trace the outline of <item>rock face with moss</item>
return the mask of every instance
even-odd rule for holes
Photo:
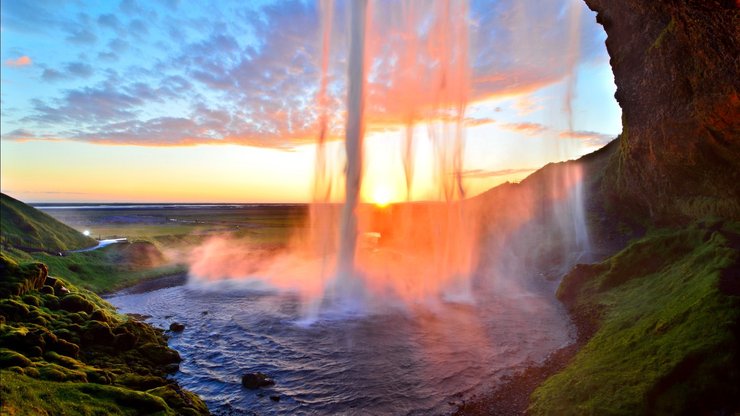
[[[602,24],[608,36],[606,44],[617,87],[616,97],[623,111],[623,133],[620,138],[620,149],[612,160],[607,174],[609,195],[621,207],[661,222],[673,222],[712,215],[727,218],[740,219],[740,100],[738,93],[740,82],[740,61],[737,54],[740,49],[740,11],[734,0],[692,0],[682,1],[660,0],[584,0],[597,14],[597,21]]]
[[[632,244],[616,255],[598,264],[578,266],[565,277],[558,291],[558,296],[570,310],[579,328],[593,334],[565,370],[550,378],[533,393],[530,413],[537,415],[595,414],[606,415],[665,414],[734,414],[740,407],[740,224],[724,224],[720,222],[702,222],[686,229],[657,231]]]
[[[45,266],[37,263],[20,264],[0,252],[0,362],[2,409],[3,414],[57,414],[62,408],[66,414],[134,414],[191,415],[208,414],[207,408],[197,396],[180,388],[176,383],[166,378],[167,373],[178,370],[179,354],[167,346],[163,331],[116,313],[113,307],[93,293],[76,287],[58,278],[49,277]]]

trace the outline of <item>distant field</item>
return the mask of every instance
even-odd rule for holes
[[[106,205],[100,204],[91,205],[77,204],[64,205],[39,204],[34,207],[81,231],[89,230],[92,237],[101,239],[117,237],[126,237],[130,239],[150,239],[160,241],[180,240],[186,236],[201,236],[220,233],[235,233],[261,241],[278,243],[287,240],[295,228],[303,226],[307,213],[307,205],[284,205],[280,204],[252,205],[172,205],[162,204],[154,205],[110,204]]]

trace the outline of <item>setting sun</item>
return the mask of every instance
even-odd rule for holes
[[[392,196],[390,191],[387,187],[379,186],[374,189],[372,196],[372,203],[379,207],[384,207],[388,206],[391,202]]]

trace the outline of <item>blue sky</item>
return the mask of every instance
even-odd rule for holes
[[[2,137],[2,189],[34,200],[49,199],[50,192],[69,192],[101,199],[137,199],[134,190],[123,195],[103,194],[77,179],[77,190],[59,191],[51,185],[29,181],[27,170],[16,159],[43,152],[57,172],[66,172],[82,151],[113,162],[118,156],[139,169],[156,169],[156,161],[149,165],[135,161],[152,146],[167,147],[169,156],[187,163],[198,154],[182,148],[231,145],[269,150],[276,164],[288,163],[299,154],[312,155],[308,147],[316,138],[315,96],[318,88],[320,21],[318,5],[312,1],[187,2],[174,0],[150,1],[71,2],[3,0],[0,50],[2,91],[0,133]],[[471,98],[467,113],[472,125],[468,133],[468,167],[471,172],[490,172],[535,168],[549,161],[573,157],[601,146],[621,131],[620,112],[613,98],[614,85],[604,44],[605,34],[583,3],[572,1],[509,1],[474,1],[470,3]],[[343,2],[337,2],[332,35],[331,86],[333,112],[340,114],[345,93],[346,37],[346,13]],[[249,184],[234,185],[218,197],[228,199],[228,192],[242,192],[234,200],[303,200],[300,189],[309,188],[303,175],[297,184],[272,171],[246,170],[249,175],[274,176],[276,189],[285,188],[288,196],[247,195]],[[378,37],[393,30],[395,6],[392,2],[376,1],[371,16]],[[580,8],[577,29],[577,61],[573,71],[568,70],[567,49],[573,45],[571,7]],[[564,94],[572,75],[576,81],[571,124],[564,115]],[[206,192],[202,198],[193,193],[166,195],[175,200],[216,198]],[[134,148],[117,156],[122,145]],[[490,181],[476,185],[481,189],[494,183]],[[430,2],[416,2],[421,9]],[[311,160],[298,163],[310,167]]]

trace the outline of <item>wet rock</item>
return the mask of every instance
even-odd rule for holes
[[[248,389],[258,389],[258,388],[271,386],[275,384],[274,380],[273,380],[265,374],[260,372],[250,373],[245,374],[242,378],[242,385]]]
[[[185,329],[185,325],[177,322],[172,322],[169,327],[170,331],[175,332],[181,332]]]
[[[127,313],[126,315],[131,318],[138,321],[144,321],[147,319],[151,318],[151,315],[142,314],[134,313]]]
[[[176,373],[179,369],[179,364],[177,363],[171,363],[169,364],[168,364],[163,367],[163,371],[168,374]]]

